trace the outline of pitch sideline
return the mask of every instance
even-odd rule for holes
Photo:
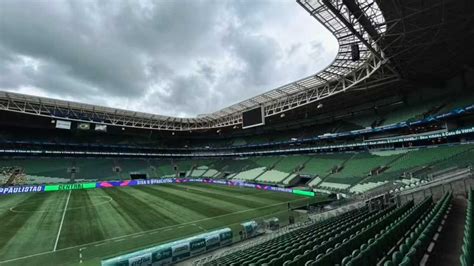
[[[239,213],[243,213],[275,206],[287,203],[298,202],[296,201],[301,201],[304,199],[297,199],[290,201],[282,202],[270,205],[254,208],[249,209],[221,215],[215,216],[193,221],[178,224],[155,229],[147,230],[125,235],[88,243],[86,244],[78,245],[55,250],[42,252],[12,259],[0,261],[0,264],[16,261],[20,260],[34,257],[53,253],[72,249],[86,247],[101,243],[105,244],[110,241],[122,238],[127,238],[136,235],[148,233],[152,233],[171,229],[175,227],[186,225],[190,225],[201,222],[214,219],[225,217]]]

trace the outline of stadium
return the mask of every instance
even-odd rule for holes
[[[474,265],[473,184],[474,140],[474,2],[465,0],[297,0],[295,4],[334,35],[338,43],[337,55],[326,68],[316,73],[211,113],[191,118],[175,117],[5,91],[0,91],[0,265],[386,265]]]

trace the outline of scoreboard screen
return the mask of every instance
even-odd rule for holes
[[[243,129],[248,128],[264,125],[265,123],[264,116],[263,107],[259,106],[261,107],[256,108],[243,112],[242,116],[243,118],[242,127]]]

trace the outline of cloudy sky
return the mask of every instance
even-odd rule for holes
[[[209,113],[317,72],[332,62],[337,52],[337,43],[332,35],[293,0],[205,0],[164,0],[160,1],[80,0],[63,1],[55,0],[0,0],[0,89],[16,92],[181,117],[195,116],[199,114]]]

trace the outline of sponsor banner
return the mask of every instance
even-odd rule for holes
[[[77,129],[82,130],[90,130],[90,124],[88,123],[78,123],[77,128]]]
[[[269,187],[268,191],[269,190],[279,192],[283,192],[292,193],[293,191],[293,190],[288,188],[274,187]]]
[[[103,188],[118,187],[135,186],[138,184],[138,180],[128,180],[124,181],[105,181],[96,183],[96,187],[99,188]]]
[[[101,261],[101,266],[147,265],[171,265],[195,255],[203,253],[221,246],[226,246],[232,243],[233,234],[231,228],[224,228],[186,238],[162,244],[115,257],[106,259]]]
[[[256,184],[254,184],[242,182],[243,183],[241,183],[238,185],[244,187],[249,188],[256,188]]]
[[[197,254],[205,250],[206,250],[206,242],[205,238],[193,238],[195,239],[191,239],[189,243],[190,247],[190,250],[192,254]]]
[[[225,185],[229,184],[229,182],[225,180],[212,180],[213,185],[214,184],[218,184]]]
[[[44,190],[44,186],[40,185],[33,185],[29,186],[14,186],[4,187],[0,187],[0,195],[12,194],[23,193],[39,192],[43,192]]]
[[[209,249],[211,249],[216,247],[219,246],[220,242],[220,238],[219,234],[210,234],[205,237],[206,248]]]
[[[55,191],[74,190],[90,189],[98,187],[97,186],[97,183],[93,182],[95,183],[79,183],[67,184],[49,185],[45,185],[44,191]]]
[[[106,132],[107,132],[107,125],[101,124],[96,124],[95,127],[95,131]]]
[[[297,195],[299,195],[313,197],[315,196],[315,193],[312,191],[297,190],[293,190],[293,193]]]
[[[56,128],[61,129],[65,129],[70,130],[71,128],[71,122],[69,121],[60,120],[56,120]]]
[[[128,263],[128,265],[133,266],[146,266],[151,265],[152,259],[152,255],[151,253],[147,253],[135,257],[129,258]]]
[[[152,265],[171,265],[172,259],[172,251],[171,247],[164,247],[160,249],[158,249],[153,251],[152,256]]]
[[[166,178],[168,179],[154,179],[138,180],[134,180],[136,181],[136,185],[148,185],[161,184],[165,184],[174,183],[174,180],[172,179]]]
[[[40,192],[62,191],[101,188],[121,187],[147,185],[154,185],[176,183],[176,184],[192,182],[193,183],[202,183],[222,185],[235,186],[278,192],[291,193],[307,196],[311,196],[311,194],[294,193],[296,192],[291,189],[265,185],[259,184],[248,183],[240,181],[216,180],[210,179],[195,179],[184,178],[180,179],[168,178],[162,179],[131,180],[121,181],[109,181],[85,183],[59,184],[54,185],[22,186],[0,187],[0,195],[21,193]]]

